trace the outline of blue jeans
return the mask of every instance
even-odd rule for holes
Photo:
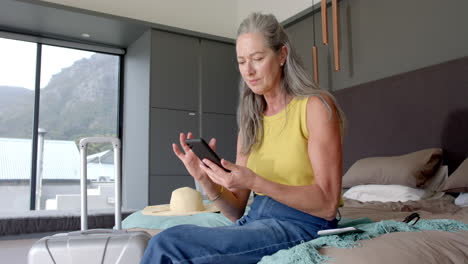
[[[330,221],[310,215],[282,204],[266,196],[257,195],[254,199],[249,212],[230,226],[218,227],[203,227],[192,225],[181,225],[166,229],[152,238],[144,254],[141,264],[170,263],[233,263],[237,264],[256,263],[265,255],[270,255],[280,250],[292,247],[302,242],[308,241],[317,237],[317,231],[324,229],[336,228],[337,220]]]

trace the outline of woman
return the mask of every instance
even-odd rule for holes
[[[212,200],[225,216],[236,222],[231,226],[212,228],[184,225],[170,228],[153,237],[141,263],[256,263],[265,255],[270,255],[281,249],[289,248],[299,243],[316,238],[318,230],[336,227],[336,213],[341,200],[342,153],[341,144],[341,135],[343,128],[343,116],[332,95],[315,86],[299,61],[284,30],[273,15],[254,13],[244,20],[239,27],[236,44],[236,49],[239,69],[242,76],[238,122],[240,128],[236,164],[222,159],[222,165],[232,172],[227,172],[208,160],[200,161],[185,143],[186,138],[192,138],[191,133],[180,135],[180,142],[185,154],[174,144],[173,149],[191,174],[203,187],[208,197]],[[247,201],[252,190],[256,196],[248,214],[243,216]],[[209,144],[214,150],[216,141],[212,139]]]

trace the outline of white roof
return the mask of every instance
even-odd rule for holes
[[[105,151],[86,156],[88,157],[87,158],[88,163],[111,164],[113,164],[114,160],[113,161],[114,157],[113,154],[114,154],[113,150],[105,150]]]

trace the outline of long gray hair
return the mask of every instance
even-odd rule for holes
[[[335,98],[327,91],[320,89],[312,80],[311,76],[305,69],[300,59],[293,48],[291,43],[285,31],[274,16],[270,14],[252,13],[240,24],[237,34],[237,38],[241,35],[247,33],[261,33],[264,37],[269,48],[278,54],[283,46],[286,46],[288,51],[286,61],[282,69],[281,87],[286,92],[285,95],[291,95],[295,97],[301,97],[318,96],[328,109],[331,118],[332,108],[323,97],[324,95],[332,100],[336,109],[340,124],[340,128],[342,137],[345,129],[345,118],[344,114],[338,105]],[[240,91],[239,105],[238,109],[237,120],[240,131],[241,141],[241,154],[248,154],[256,144],[262,142],[263,134],[263,114],[266,109],[266,102],[263,95],[258,95],[252,92],[243,79],[241,78],[239,87]]]

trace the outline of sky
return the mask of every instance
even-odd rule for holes
[[[33,90],[35,83],[35,77],[36,57],[37,45],[36,43],[0,38],[0,85],[22,87]],[[96,53],[92,52],[44,45],[42,47],[41,87],[42,89],[47,85],[54,74],[59,73],[64,68],[71,66],[74,62],[83,58],[87,58]]]

